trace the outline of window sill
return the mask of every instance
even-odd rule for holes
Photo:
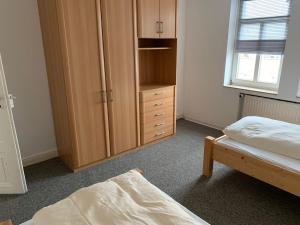
[[[224,84],[223,86],[229,88],[237,89],[241,90],[252,91],[262,93],[270,94],[274,95],[278,95],[278,91],[267,90],[265,89],[256,88],[241,86],[229,84],[231,85],[228,85]]]

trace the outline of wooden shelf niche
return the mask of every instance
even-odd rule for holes
[[[157,85],[176,85],[176,67],[177,39],[162,39],[164,40],[156,39],[139,39],[139,64],[140,82],[140,86],[151,86],[155,87]]]

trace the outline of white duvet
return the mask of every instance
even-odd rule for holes
[[[300,125],[292,124],[284,122],[261,117],[256,117],[252,116],[250,117],[246,117],[233,124],[224,129],[224,134],[230,138],[241,143],[245,144],[264,150],[287,156],[293,158],[300,160]]]
[[[89,187],[81,189],[65,199],[55,204],[40,210],[34,215],[33,219],[34,225],[155,225],[198,225],[203,224],[198,222],[180,207],[177,202],[167,195],[151,184],[137,171],[134,170],[117,177],[115,177],[105,182],[99,183]]]

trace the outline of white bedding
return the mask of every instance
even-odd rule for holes
[[[300,173],[300,160],[295,159],[279,154],[274,153],[269,151],[266,151],[238,142],[225,136],[224,138],[218,140],[218,144],[222,145],[223,147],[232,148],[236,150],[236,151],[245,152],[261,159],[265,160],[282,167],[296,172]]]
[[[177,204],[185,211],[198,222],[202,225],[202,224],[205,225],[210,225],[207,222],[203,220],[199,217],[193,213],[183,206],[178,203]],[[19,225],[34,225],[33,220],[30,220],[26,222]]]
[[[21,224],[19,225],[34,225],[34,224],[32,220],[30,220]]]
[[[193,215],[186,210],[170,197],[148,182],[141,174],[136,171],[131,171],[127,173],[113,178],[107,181],[85,188],[81,189],[65,199],[55,204],[40,210],[34,215],[33,220],[34,225],[51,225],[55,224],[74,225],[105,225],[128,225],[130,224],[143,225],[147,224],[152,225],[156,224],[166,225],[170,224],[187,225],[207,225],[207,223]]]
[[[261,117],[256,117],[252,116],[250,117],[246,117],[233,124],[224,129],[224,134],[230,138],[241,143],[258,148],[264,150],[283,155],[300,160],[300,125],[292,124],[284,122]]]

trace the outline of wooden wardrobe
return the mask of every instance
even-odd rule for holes
[[[155,140],[163,137],[175,134],[175,95],[176,73],[176,23],[169,26],[174,26],[174,30],[168,33],[167,38],[173,38],[162,43],[141,34],[149,22],[141,24],[147,14],[145,10],[145,4],[153,0],[38,0],[39,13],[40,17],[48,76],[55,126],[56,137],[59,155],[66,164],[74,171],[94,164],[140,146],[145,137],[143,115],[144,102],[140,100],[143,95],[145,86],[154,85],[158,87],[172,87],[172,112],[169,117],[172,121],[172,126],[169,126],[169,132],[159,136]],[[141,46],[148,45],[166,45],[170,51],[144,54],[140,52]],[[168,14],[172,19],[168,18],[173,23],[176,19],[176,5],[172,6],[174,15]],[[162,34],[162,24],[156,30],[158,39],[165,38]],[[162,21],[162,14],[158,13],[157,20]],[[159,6],[162,1],[171,2],[177,2],[168,0],[158,0]],[[158,68],[146,69],[150,67],[158,66]],[[161,58],[159,63],[156,57]],[[160,13],[164,10],[157,9]],[[155,139],[150,139],[149,143]]]

